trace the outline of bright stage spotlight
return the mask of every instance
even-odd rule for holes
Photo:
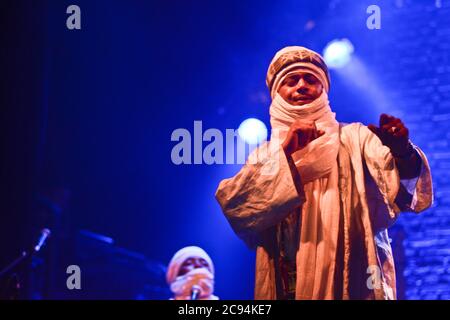
[[[351,59],[352,54],[354,50],[352,43],[347,39],[339,39],[341,40],[336,39],[328,43],[323,52],[324,59],[329,68],[341,68],[345,66]]]
[[[238,133],[241,139],[247,143],[247,144],[252,145],[259,144],[267,139],[267,128],[263,122],[255,118],[250,118],[243,121],[240,125],[238,129]]]

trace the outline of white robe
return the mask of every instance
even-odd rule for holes
[[[296,299],[396,299],[396,291],[394,261],[387,232],[387,228],[393,224],[401,211],[421,212],[432,204],[433,196],[431,173],[426,157],[420,149],[415,147],[422,160],[421,172],[410,195],[401,182],[394,159],[389,150],[368,128],[360,123],[340,124],[340,147],[337,161],[340,204],[339,248],[335,258],[336,267],[331,275],[321,275],[321,258],[316,256],[315,261],[304,261],[307,254],[309,244],[308,213],[303,210],[309,197],[304,188],[298,192],[286,158],[281,148],[267,143],[257,149],[258,161],[246,164],[233,178],[222,180],[216,192],[216,197],[233,230],[251,247],[257,249],[255,287],[255,299],[280,299],[280,275],[276,262],[280,253],[279,242],[280,223],[295,214],[299,214],[299,235],[295,244],[297,251],[295,256],[297,268]],[[379,268],[379,282],[374,286],[368,285],[368,266]],[[274,167],[273,159],[277,159]]]

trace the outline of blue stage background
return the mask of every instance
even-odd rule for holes
[[[270,98],[265,85],[265,73],[274,52],[287,45],[302,45],[320,52],[333,39],[348,38],[354,45],[353,68],[331,72],[331,106],[339,121],[377,123],[380,113],[388,113],[401,118],[410,130],[412,141],[424,150],[430,160],[435,188],[435,206],[420,215],[404,214],[392,231],[398,263],[400,299],[450,299],[450,173],[449,126],[450,115],[450,3],[446,1],[348,1],[117,1],[78,1],[6,2],[2,8],[6,27],[2,28],[7,85],[10,95],[6,103],[10,117],[4,117],[7,134],[14,142],[7,145],[7,181],[26,181],[16,187],[21,197],[17,202],[5,194],[2,209],[7,212],[2,228],[27,240],[28,234],[20,223],[37,220],[36,199],[49,199],[61,205],[57,220],[63,227],[58,236],[60,246],[75,234],[85,230],[114,239],[114,246],[139,255],[138,260],[157,265],[159,278],[175,250],[187,245],[199,245],[210,254],[216,266],[216,293],[222,299],[251,299],[253,295],[255,254],[233,233],[213,196],[219,182],[235,174],[241,165],[173,165],[170,155],[175,143],[169,140],[174,129],[185,128],[193,132],[194,121],[201,120],[204,128],[235,129],[248,117],[260,118],[268,127]],[[91,280],[97,291],[88,292],[90,283],[79,293],[66,292],[57,285],[58,277],[47,276],[47,290],[30,293],[30,298],[168,298],[166,290],[137,289],[125,297],[121,292],[126,283],[112,291],[107,289],[110,281],[132,275],[117,273],[107,277],[98,263]],[[63,279],[66,264],[78,264],[90,272],[89,258],[81,259],[84,246],[69,257],[61,247],[53,266]],[[75,3],[81,8],[82,30],[67,30],[66,25],[66,7]],[[367,7],[376,3],[381,9],[381,30],[370,30],[366,27]],[[18,245],[9,248],[5,261],[18,252]],[[21,127],[28,132],[15,135]],[[11,192],[11,187],[5,186],[3,192]]]

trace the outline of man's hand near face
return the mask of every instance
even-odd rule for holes
[[[292,124],[284,141],[282,144],[282,147],[286,156],[293,179],[298,193],[301,194],[303,193],[301,183],[301,178],[292,158],[291,155],[297,151],[302,149],[308,145],[312,141],[322,136],[325,132],[321,130],[317,130],[314,122],[303,122],[299,120],[295,120]]]
[[[295,152],[302,149],[308,145],[312,141],[322,136],[325,132],[321,130],[317,130],[316,126],[314,122],[307,122],[296,120],[292,124],[284,141],[282,147],[285,153],[288,158]]]

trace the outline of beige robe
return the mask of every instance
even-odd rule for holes
[[[401,211],[421,212],[430,206],[433,201],[431,173],[426,157],[420,149],[415,147],[423,161],[419,178],[408,181],[400,181],[395,162],[388,148],[365,126],[360,123],[340,124],[340,147],[337,161],[339,178],[340,213],[339,244],[336,255],[336,265],[334,279],[324,295],[300,296],[299,267],[297,267],[297,282],[296,299],[396,299],[395,271],[392,252],[387,230],[395,221]],[[308,265],[309,261],[300,261],[300,250],[308,247],[302,241],[302,233],[307,233],[308,212],[302,211],[303,205],[307,199],[302,191],[301,181],[294,181],[287,159],[279,146],[271,146],[270,142],[261,146],[252,155],[258,154],[257,161],[247,162],[233,178],[222,180],[216,192],[216,197],[224,213],[236,234],[252,248],[256,248],[255,299],[280,299],[280,273],[276,262],[280,253],[278,240],[279,224],[295,213],[300,214],[299,235],[296,245],[297,250],[296,261],[297,266]],[[405,182],[413,183],[413,187],[407,190]],[[316,261],[315,268],[320,271],[320,261]]]

